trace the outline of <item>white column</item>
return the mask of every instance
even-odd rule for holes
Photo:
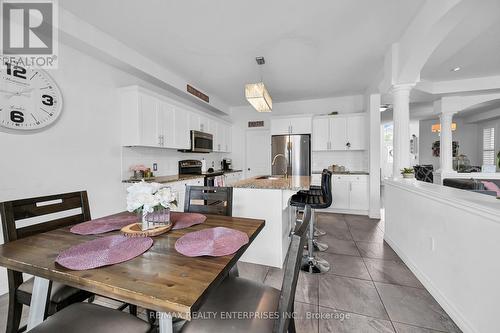
[[[402,177],[400,172],[401,168],[410,167],[410,153],[409,148],[410,144],[409,125],[410,121],[409,112],[409,97],[413,84],[401,84],[399,85],[394,85],[391,91],[393,96],[393,120],[394,124],[393,143],[393,178],[397,179]]]
[[[452,135],[452,124],[453,116],[455,112],[442,112],[440,116],[441,131],[440,134],[440,170],[441,174],[451,172],[453,172],[453,158]]]

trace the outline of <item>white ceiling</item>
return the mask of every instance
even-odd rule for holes
[[[422,79],[433,81],[452,80],[486,76],[500,75],[500,1],[496,0],[482,0],[477,2],[475,9],[457,26],[434,52],[424,67],[421,74]],[[454,72],[450,70],[456,67],[461,67],[460,71]]]
[[[424,0],[318,0],[314,1],[282,0],[227,1],[222,0],[200,1],[172,1],[148,0],[134,1],[112,0],[64,0],[59,3],[69,11],[159,63],[185,77],[195,86],[218,96],[232,106],[246,104],[243,90],[244,84],[260,80],[259,70],[254,60],[255,56],[263,56],[267,59],[263,71],[264,80],[275,102],[316,98],[357,93],[362,93],[382,71],[384,55],[390,44],[398,40]]]

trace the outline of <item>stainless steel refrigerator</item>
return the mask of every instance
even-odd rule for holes
[[[276,136],[272,136],[271,159],[273,175],[284,175],[288,170],[288,175],[292,175],[311,176],[311,150],[310,135],[278,135]]]

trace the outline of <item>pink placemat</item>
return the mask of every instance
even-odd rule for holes
[[[175,212],[171,212],[170,219],[173,224],[172,230],[173,229],[174,230],[186,228],[197,224],[203,223],[207,218],[206,216],[198,213],[191,213]]]
[[[121,235],[112,235],[89,241],[72,247],[61,252],[58,256],[55,261],[65,267],[74,270],[85,270],[120,263],[134,258],[140,255],[149,249],[153,244],[153,240],[148,237],[136,237],[132,238]]]
[[[175,244],[175,249],[180,253],[186,256],[192,257],[208,255],[209,256],[223,256],[233,254],[241,247],[248,243],[249,239],[246,233],[236,230],[224,227],[216,227],[189,233],[178,239]]]
[[[119,230],[125,226],[133,223],[138,222],[139,218],[138,218],[137,214],[131,213],[125,212],[127,213],[121,213],[101,218],[77,224],[70,229],[71,233],[83,235],[88,235],[99,234],[117,230]]]

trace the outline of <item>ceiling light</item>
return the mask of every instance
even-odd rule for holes
[[[248,84],[245,85],[245,96],[248,102],[259,112],[272,112],[272,99],[268,91],[263,82],[261,74],[261,82]],[[256,61],[259,66],[264,65],[265,61],[264,57],[257,57]]]
[[[272,112],[272,100],[263,82],[248,84],[245,85],[245,96],[248,102],[259,112]]]
[[[459,66],[456,67],[451,69],[452,72],[456,72],[461,70],[461,67]]]
[[[435,124],[434,123],[431,127],[431,131],[434,133],[440,133],[441,131],[441,124],[439,123]],[[457,123],[453,122],[451,126],[452,130],[452,131],[456,131],[457,127]]]

